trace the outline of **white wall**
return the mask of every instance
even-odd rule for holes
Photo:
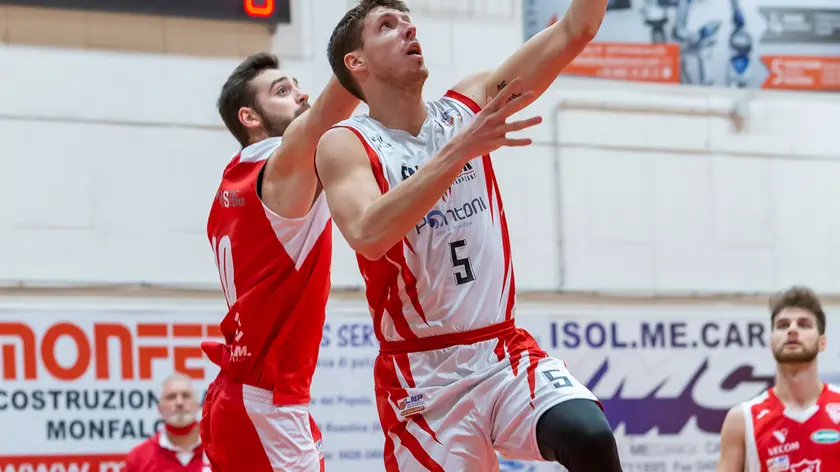
[[[507,207],[519,290],[766,292],[792,282],[809,283],[822,292],[837,292],[840,285],[840,147],[835,137],[840,113],[839,97],[750,92],[737,96],[728,91],[653,87],[564,78],[528,111],[545,117],[531,148],[499,152],[494,160]],[[0,207],[0,279],[6,283],[87,282],[172,284],[219,287],[204,229],[205,219],[221,170],[237,146],[224,130],[213,107],[220,85],[242,55],[259,49],[267,42],[265,32],[238,26],[152,19],[128,21],[88,14],[36,19],[28,9],[0,7],[0,150],[5,199]],[[455,20],[428,13],[434,2],[417,0],[416,22],[431,74],[425,92],[432,99],[469,72],[496,65],[521,44],[520,2],[481,2],[483,11]],[[280,28],[272,42],[286,65],[315,96],[331,74],[323,53],[329,33],[350,1],[345,0],[294,1],[294,25]],[[620,104],[628,110],[665,104],[676,110],[724,109],[738,97],[747,115],[745,130],[735,132],[728,117],[610,111]],[[354,259],[336,231],[335,288],[360,286]]]

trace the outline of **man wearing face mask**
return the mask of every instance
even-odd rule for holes
[[[771,327],[770,344],[777,366],[775,385],[755,398],[736,406],[729,411],[722,428],[720,458],[716,472],[840,472],[840,387],[823,383],[818,376],[817,355],[826,349],[826,317],[818,297],[809,288],[793,287],[771,299]]]
[[[191,381],[187,376],[175,372],[163,382],[158,408],[165,425],[163,429],[134,448],[126,458],[125,472],[203,472],[205,464],[203,449],[199,435],[199,428],[197,417],[200,405]]]

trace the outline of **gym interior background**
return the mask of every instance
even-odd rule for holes
[[[833,314],[840,306],[840,95],[840,8],[830,0],[778,1],[771,8],[752,0],[615,0],[595,41],[527,112],[544,116],[530,148],[502,149],[493,157],[509,223],[518,294],[518,321],[603,400],[617,436],[626,471],[713,471],[718,449],[718,434],[726,409],[766,388],[775,371],[768,345],[767,295],[793,284],[809,285],[825,299],[830,343],[819,364],[825,381],[840,381],[840,323]],[[198,348],[199,340],[215,337],[226,306],[204,224],[222,169],[239,147],[219,120],[214,104],[225,77],[246,54],[266,50],[275,52],[314,99],[331,74],[325,55],[328,34],[354,0],[231,0],[163,2],[0,0],[0,166],[3,184],[0,212],[0,471],[118,471],[125,452],[158,427],[155,405],[159,382],[173,369],[186,371],[202,390],[217,373]],[[373,400],[371,363],[377,352],[354,256],[335,229],[333,289],[313,391],[313,413],[323,429],[328,470],[382,471],[382,440]],[[568,0],[408,0],[428,65],[427,98],[437,97],[464,75],[496,65],[565,10]],[[502,471],[555,471],[559,466],[502,461]]]

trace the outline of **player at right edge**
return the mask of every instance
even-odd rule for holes
[[[818,376],[817,357],[826,347],[826,317],[819,299],[812,290],[802,287],[793,287],[771,299],[771,349],[777,363],[776,385],[756,397],[732,408],[728,413],[722,428],[720,458],[716,472],[835,472],[840,470],[840,388],[820,381]]]

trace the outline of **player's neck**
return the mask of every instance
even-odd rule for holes
[[[422,99],[422,90],[408,91],[383,85],[374,92],[366,92],[366,100],[369,107],[369,116],[390,129],[406,131],[414,136],[419,134],[428,114]]]
[[[816,403],[823,389],[823,385],[819,378],[816,361],[802,364],[777,364],[776,384],[774,388],[774,393],[779,400],[787,405],[806,408]]]
[[[163,432],[167,437],[167,438],[172,444],[180,449],[187,450],[191,449],[198,443],[200,431],[197,423],[187,430],[182,430],[170,428],[165,428]]]

